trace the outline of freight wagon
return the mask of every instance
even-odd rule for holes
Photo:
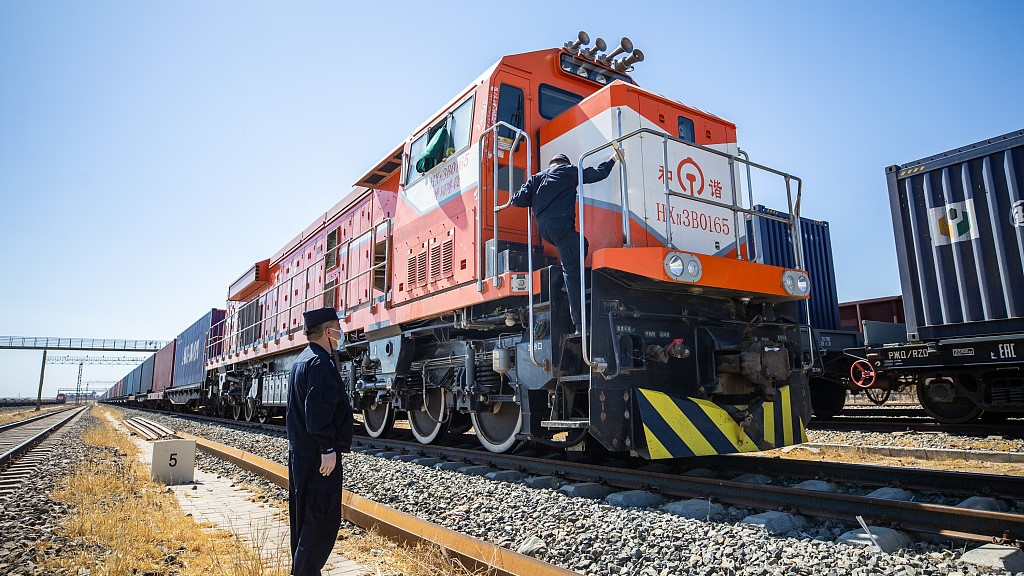
[[[954,423],[967,422],[984,415],[993,418],[1024,413],[1024,195],[1024,129],[906,164],[887,167],[886,172],[903,293],[906,333],[899,339],[871,338],[866,330],[868,344],[853,367],[851,377],[865,387],[893,388],[914,385],[923,408],[939,421]]]
[[[914,390],[924,410],[943,423],[965,423],[984,416],[991,420],[1024,413],[1024,201],[1022,197],[1024,161],[1024,131],[1019,131],[906,164],[886,168],[903,295],[847,303],[838,307],[841,330],[815,330],[822,369],[815,372],[811,388],[814,414],[825,418],[841,412],[849,391],[866,394],[874,403],[884,403],[892,391]]]

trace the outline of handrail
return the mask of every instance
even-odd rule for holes
[[[491,151],[493,160],[494,206],[494,238],[495,244],[492,262],[492,269],[497,271],[497,238],[498,234],[497,219],[497,213],[511,206],[511,197],[514,192],[514,151],[520,139],[524,138],[527,148],[527,162],[526,171],[529,176],[532,168],[532,149],[530,137],[526,132],[503,121],[498,121],[480,133],[478,140],[478,182],[477,205],[477,240],[481,253],[485,250],[483,239],[483,164],[484,160],[483,151],[483,141],[486,136],[500,127],[505,127],[517,134],[509,150],[509,189],[510,199],[506,204],[498,206],[498,137],[493,138]],[[477,276],[478,290],[483,291],[484,275],[484,261],[487,256],[485,254],[477,259]],[[495,273],[494,287],[501,285]],[[529,241],[532,248],[532,236]]]
[[[748,200],[749,202],[748,207],[752,209],[754,206],[754,202],[752,186],[752,181],[751,168],[749,162],[749,155],[744,150],[737,148],[738,155],[742,156],[747,162],[746,167]],[[748,261],[754,261],[754,256],[750,244],[750,235],[744,235]]]
[[[493,208],[494,247],[492,254],[493,286],[498,287],[500,282],[497,259],[498,213],[511,206],[514,192],[514,152],[521,138],[525,140],[526,148],[526,163],[525,174],[528,179],[532,172],[532,147],[530,137],[526,132],[503,121],[499,121],[482,132],[478,140],[478,181],[477,240],[480,250],[484,250],[483,233],[483,140],[486,135],[503,126],[513,131],[516,135],[509,149],[508,171],[509,175],[509,202],[498,206],[498,137],[493,137],[492,142],[493,184],[494,185]],[[534,316],[533,215],[531,206],[527,215],[527,259],[528,263],[527,290],[529,297],[528,322],[530,361],[539,368],[545,365],[537,361],[535,354]],[[477,289],[482,292],[485,279],[483,265],[485,256],[480,257],[478,253],[477,272]]]
[[[586,298],[585,235],[585,205],[583,165],[585,159],[611,147],[620,147],[622,142],[641,134],[649,134],[661,139],[663,148],[663,165],[666,174],[663,178],[666,206],[666,246],[673,249],[671,217],[667,216],[672,196],[728,209],[733,212],[735,224],[739,212],[753,216],[771,219],[789,224],[792,231],[796,269],[803,269],[803,256],[800,244],[799,208],[802,197],[802,180],[796,176],[750,161],[749,157],[745,158],[686,141],[649,128],[642,128],[618,137],[581,154],[577,162],[579,186],[578,205],[580,224],[579,256],[580,260],[580,316],[583,359],[588,366],[595,366],[589,351]],[[751,208],[745,208],[737,204],[734,174],[732,204],[725,203],[671,191],[668,181],[668,141],[676,142],[727,159],[732,174],[735,162],[740,162],[747,166],[748,171],[752,167],[781,177],[785,180],[789,218],[784,218],[768,214],[757,213]],[[736,259],[741,258],[738,226],[734,225],[734,236],[736,240]],[[794,204],[791,184],[792,180],[797,182],[796,200]]]
[[[258,342],[292,331],[291,322],[294,309],[304,307],[310,302],[325,295],[329,290],[346,289],[354,281],[364,276],[375,272],[383,267],[385,271],[386,284],[383,291],[386,296],[390,287],[391,235],[392,218],[387,218],[332,249],[336,253],[345,250],[346,254],[345,269],[350,270],[350,257],[352,244],[369,235],[371,248],[375,251],[371,256],[371,264],[367,269],[350,276],[346,274],[346,278],[330,288],[326,285],[323,289],[310,295],[297,303],[294,299],[286,309],[279,310],[269,317],[262,317],[244,326],[240,325],[230,332],[225,329],[232,318],[238,319],[243,308],[257,302],[257,298],[241,304],[236,312],[210,327],[210,333],[215,333],[218,326],[224,328],[215,340],[211,338],[207,343],[207,359],[211,358],[211,351],[219,344],[230,343],[232,339],[237,337],[249,330],[258,330],[262,336],[262,324],[270,322],[270,336],[257,339],[245,344],[236,343],[232,351],[256,346]],[[387,255],[383,262],[373,264],[379,229],[384,228]],[[318,265],[326,261],[329,251],[321,258],[313,261],[291,278],[296,278]],[[277,326],[280,319],[287,314],[287,328],[282,332]],[[272,290],[276,301],[283,285],[277,285]],[[222,355],[228,352],[222,350]]]

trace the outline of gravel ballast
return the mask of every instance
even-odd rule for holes
[[[99,555],[100,551],[84,542],[69,539],[60,535],[60,527],[68,515],[67,506],[54,500],[50,495],[61,486],[61,480],[86,461],[97,448],[85,445],[81,440],[83,431],[96,419],[87,412],[75,421],[63,427],[50,437],[58,439],[50,456],[37,468],[33,476],[8,497],[0,500],[0,532],[3,536],[3,542],[0,546],[0,574],[15,576],[52,575],[52,571],[43,569],[41,565],[49,558],[79,553]]]
[[[837,539],[857,525],[812,519],[783,534],[769,534],[763,526],[740,523],[747,517],[762,511],[726,506],[714,512],[722,521],[683,518],[659,508],[626,508],[587,498],[573,498],[552,489],[543,489],[355,453],[344,456],[345,489],[449,528],[513,549],[521,549],[538,558],[587,574],[628,574],[661,576],[671,574],[774,576],[784,574],[865,575],[869,574],[914,575],[951,574],[971,575],[993,573],[988,569],[958,562],[963,549],[949,549],[948,543],[919,542],[888,555],[870,547],[837,543]],[[277,434],[203,423],[147,413],[143,416],[180,430],[248,451],[284,464],[287,456],[287,440]],[[263,487],[270,497],[285,499],[284,491],[227,463],[200,456],[198,464],[201,468]]]

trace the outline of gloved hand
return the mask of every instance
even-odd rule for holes
[[[622,150],[620,142],[613,142],[613,147],[614,153],[611,158],[613,160],[617,159],[624,162],[625,161],[624,154]]]

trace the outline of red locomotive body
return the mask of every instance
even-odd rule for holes
[[[416,437],[429,443],[472,422],[480,442],[493,451],[507,451],[519,439],[572,447],[591,437],[608,449],[654,458],[760,450],[801,441],[810,410],[796,310],[808,296],[808,281],[796,246],[796,269],[784,269],[748,260],[744,222],[753,212],[752,192],[743,190],[744,170],[760,169],[779,179],[790,200],[788,225],[798,227],[799,179],[742,159],[733,123],[637,87],[625,72],[644,57],[637,51],[620,60],[585,49],[579,41],[566,47],[503,57],[355,183],[353,191],[272,257],[250,267],[230,288],[221,338],[209,338],[210,408],[261,420],[286,406],[289,365],[304,344],[302,311],[327,305],[336,307],[346,337],[336,354],[351,398],[370,435],[387,434],[396,416],[408,419]],[[554,249],[537,239],[528,210],[508,207],[509,194],[558,152],[589,165],[610,155],[614,145],[623,151],[616,170],[608,180],[581,188],[581,229],[590,240],[585,317],[592,329],[574,338]]]

